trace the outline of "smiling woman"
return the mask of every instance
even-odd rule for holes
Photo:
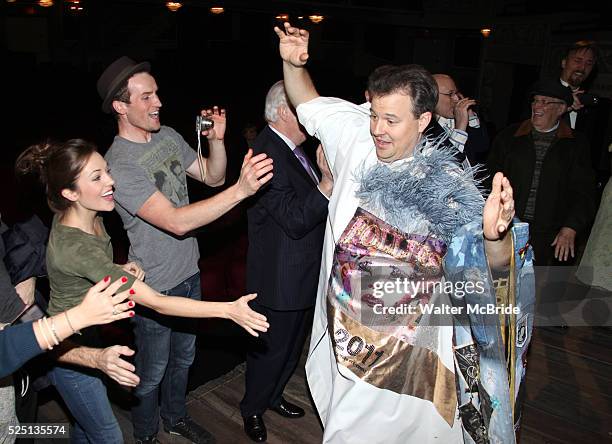
[[[232,319],[256,337],[256,331],[266,331],[268,326],[265,317],[251,310],[247,304],[256,295],[248,295],[230,303],[215,303],[174,296],[162,296],[143,282],[144,274],[138,264],[132,263],[121,266],[114,264],[111,240],[105,230],[99,211],[110,211],[114,210],[113,187],[114,183],[104,159],[98,154],[94,145],[83,140],[73,139],[64,143],[35,145],[27,149],[17,160],[17,170],[22,173],[37,172],[45,186],[49,205],[55,214],[47,251],[47,266],[51,292],[48,313],[54,315],[78,305],[89,288],[96,282],[108,276],[123,283],[122,291],[129,290],[131,301],[167,315],[203,318],[218,317]],[[98,374],[76,370],[60,363],[80,364],[73,357],[83,347],[70,347],[59,350],[57,356],[59,363],[50,374],[50,378],[62,396],[76,420],[73,439],[79,442],[123,442],[120,429],[106,396],[106,389]],[[82,345],[98,347],[100,342],[99,331],[95,328],[88,328],[74,341]],[[96,361],[98,355],[93,355],[92,360]]]

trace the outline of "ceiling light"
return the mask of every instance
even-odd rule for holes
[[[322,15],[310,15],[309,18],[313,23],[317,24],[323,21],[325,17]]]
[[[177,2],[166,2],[166,6],[170,11],[175,12],[184,5],[181,4],[183,3]]]
[[[480,31],[484,38],[488,38],[491,33],[491,29],[489,28],[482,28]]]

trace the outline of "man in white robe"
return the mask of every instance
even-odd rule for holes
[[[328,330],[328,283],[334,260],[334,251],[338,241],[362,204],[357,196],[361,185],[356,178],[360,173],[380,164],[392,170],[402,169],[413,160],[413,152],[430,120],[437,101],[436,83],[425,70],[416,66],[388,68],[377,73],[377,88],[368,88],[371,105],[358,106],[340,99],[319,97],[305,66],[308,56],[308,33],[285,23],[284,29],[274,28],[279,38],[286,91],[297,111],[299,120],[308,132],[321,140],[335,180],[335,187],[330,200],[316,308],[307,367],[308,382],[324,427],[324,442],[344,442],[393,443],[397,442],[440,443],[463,442],[461,421],[455,411],[450,418],[441,416],[432,401],[373,386],[338,362],[334,352],[335,343]],[[482,211],[482,232],[488,262],[491,267],[501,267],[509,263],[512,249],[511,236],[505,236],[514,214],[512,189],[508,180],[500,172],[495,177],[493,190]],[[435,334],[439,347],[444,350],[438,357],[445,371],[454,372],[452,349],[453,327],[440,327]],[[380,208],[373,215],[384,220],[390,215]],[[410,226],[412,231],[420,232],[427,227]]]

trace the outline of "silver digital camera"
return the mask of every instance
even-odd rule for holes
[[[196,130],[199,135],[202,131],[207,131],[213,128],[214,126],[214,121],[206,117],[204,117],[200,115],[199,114],[196,118]]]

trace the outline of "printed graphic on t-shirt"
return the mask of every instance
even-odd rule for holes
[[[174,205],[178,206],[186,203],[188,198],[185,175],[185,171],[180,160],[180,152],[174,142],[169,138],[164,138],[156,148],[148,151],[141,156],[139,162],[156,186]]]

